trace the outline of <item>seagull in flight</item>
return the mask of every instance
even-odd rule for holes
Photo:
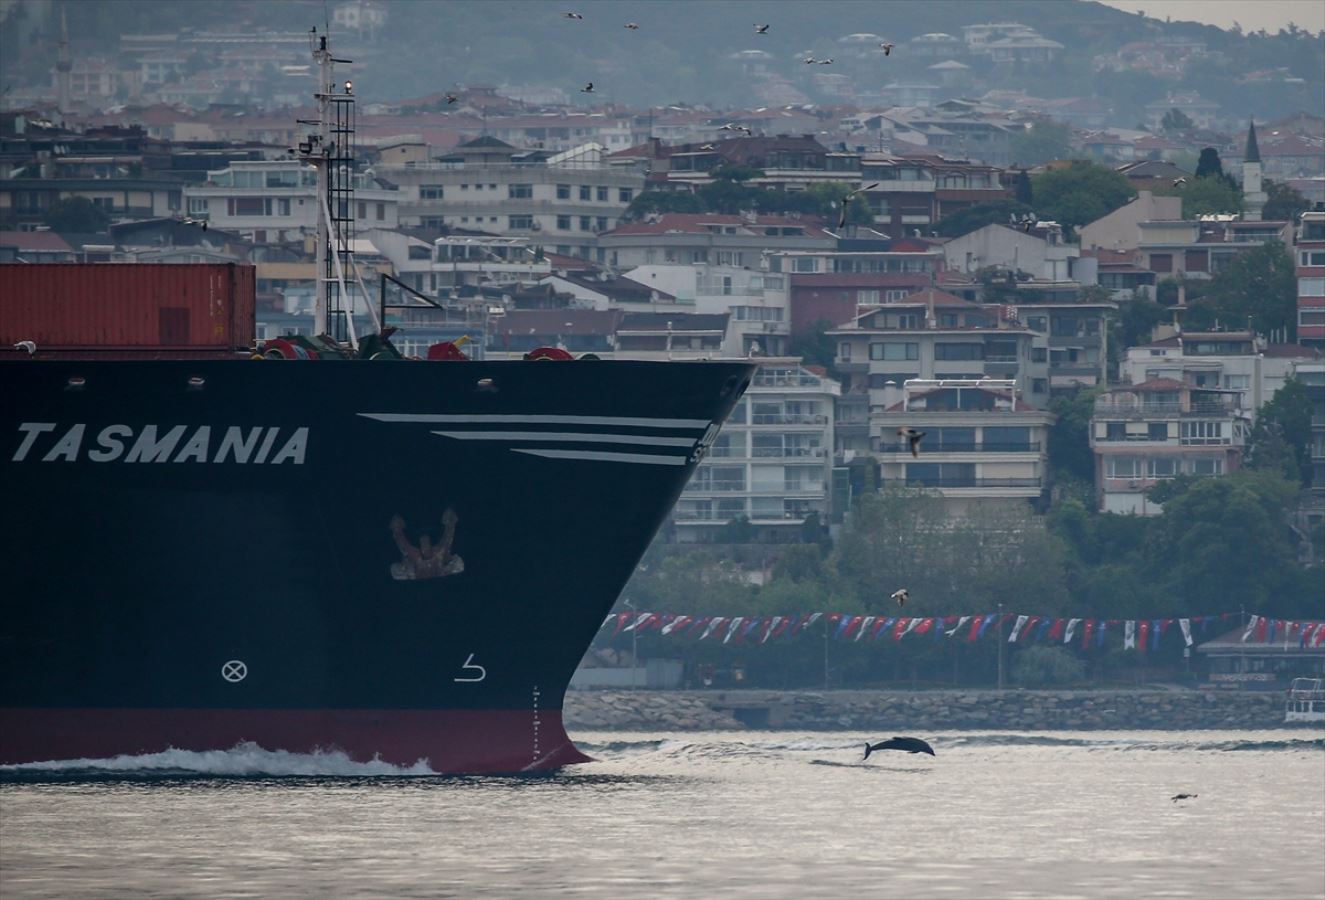
[[[1179,177],[1173,180],[1172,184],[1176,187],[1187,183],[1187,179],[1184,177]]]
[[[565,18],[576,20],[583,20],[583,15],[576,12],[570,11],[563,14]]]
[[[454,94],[449,93],[445,95],[445,100],[448,105],[453,104],[458,101],[458,97]]]
[[[838,226],[839,230],[845,226],[846,222],[847,209],[850,202],[854,197],[863,192],[877,187],[880,183],[876,182],[853,190],[847,193],[844,197],[841,203],[841,209]]]
[[[640,26],[637,23],[631,22],[630,23],[626,23],[623,27],[629,30],[638,30]]]
[[[900,608],[906,602],[909,598],[909,591],[905,588],[901,588],[890,595],[890,599],[894,600]]]
[[[585,87],[580,89],[581,92],[590,93],[594,91],[594,82],[588,82]]]
[[[833,58],[830,58],[816,61],[821,65],[827,65],[833,63]]]
[[[23,340],[13,344],[13,349],[25,351],[29,356],[34,355],[37,349],[37,346],[35,342],[31,340]]]
[[[767,34],[770,26],[769,24],[765,24],[761,25],[756,23],[753,27],[754,27],[755,33],[761,35]]]
[[[1195,799],[1199,796],[1196,794],[1179,793],[1171,798],[1172,801],[1176,802],[1180,800],[1191,799]]]
[[[922,439],[926,433],[913,428],[904,426],[897,429],[897,434],[906,438],[908,442],[910,451],[914,457],[919,457],[919,446]]]
[[[895,45],[892,43],[887,42],[883,42],[878,45],[884,50],[885,56],[888,56]]]
[[[699,147],[698,150],[703,151],[712,151],[716,149],[713,144],[704,144]]]

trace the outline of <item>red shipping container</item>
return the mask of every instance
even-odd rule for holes
[[[228,264],[59,264],[0,264],[0,347],[31,339],[39,349],[78,348],[247,348],[254,338],[256,279],[253,266]]]

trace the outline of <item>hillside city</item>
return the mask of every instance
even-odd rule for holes
[[[1036,97],[1024,90],[984,89],[983,72],[1048,72],[1066,48],[1027,22],[973,22],[901,40],[866,32],[839,35],[798,60],[795,79],[765,50],[740,50],[729,63],[760,89],[760,107],[631,106],[551,84],[464,84],[402,100],[359,99],[345,128],[356,164],[336,200],[353,236],[355,318],[334,327],[370,331],[369,306],[380,307],[402,352],[424,358],[439,342],[459,343],[470,358],[519,359],[542,347],[609,358],[757,360],[760,372],[692,479],[628,593],[639,607],[701,612],[667,554],[721,548],[736,569],[717,603],[748,604],[751,584],[792,603],[799,582],[825,590],[832,572],[849,581],[854,522],[881,521],[898,496],[921,498],[931,520],[1056,541],[1053,547],[1015,544],[1031,584],[1022,595],[1063,610],[1068,590],[1082,606],[1189,612],[1246,588],[1246,602],[1289,615],[1318,614],[1325,547],[1325,117],[1318,106],[1255,119],[1186,87],[1185,75],[1228,59],[1197,39],[1156,34],[1089,59],[1095,74],[1153,79],[1171,87],[1126,111],[1098,97]],[[311,168],[297,158],[312,112],[308,33],[193,30],[120,36],[113,54],[75,54],[60,6],[32,2],[55,49],[42,80],[7,81],[0,96],[0,263],[234,263],[256,267],[259,339],[312,334],[318,192]],[[1217,480],[1256,496],[1274,546],[1244,545],[1231,521],[1214,538],[1229,568],[1154,555],[1155,545],[1200,520],[1200,505],[1232,502],[1202,493]],[[332,33],[346,35],[345,55],[376,54],[392,8],[369,0],[330,3]],[[883,57],[909,59],[915,77],[862,88],[851,71]],[[1302,91],[1303,78],[1276,67],[1238,73],[1250,90]],[[833,586],[844,608],[878,602],[877,586]],[[977,587],[933,584],[941,613]],[[931,527],[938,555],[964,526]],[[860,579],[881,548],[856,546]],[[898,431],[924,431],[918,456]],[[904,581],[921,597],[925,570]],[[345,80],[346,99],[366,89]]]

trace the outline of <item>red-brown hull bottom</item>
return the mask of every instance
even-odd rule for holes
[[[566,736],[560,710],[319,710],[227,709],[5,709],[0,710],[0,765],[99,758],[160,752],[169,749],[196,751],[228,750],[242,743],[254,743],[265,750],[301,753],[340,751],[356,762],[380,761],[410,767],[424,759],[432,772],[447,774],[483,774],[545,771],[590,760]]]

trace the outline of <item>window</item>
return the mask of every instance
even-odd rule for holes
[[[1211,444],[1221,444],[1229,442],[1224,437],[1223,422],[1213,421],[1183,421],[1180,426],[1180,435],[1181,443],[1190,445]]]
[[[1043,363],[1047,361],[1047,348],[1032,348],[1031,353],[1031,360],[1035,363]]]
[[[229,200],[229,214],[233,216],[259,216],[264,215],[267,208],[263,198],[249,197],[240,197]]]
[[[559,199],[566,200],[571,198],[571,189],[570,185],[564,184],[556,184],[556,198]]]
[[[1154,272],[1171,272],[1173,269],[1173,258],[1171,254],[1151,254],[1150,259],[1150,270]]]
[[[1170,457],[1151,458],[1147,462],[1147,474],[1149,478],[1155,479],[1172,478],[1178,473],[1177,459]]]
[[[592,231],[592,221],[590,216],[581,216],[579,219],[579,229],[582,231]]]
[[[935,361],[964,361],[979,360],[983,358],[983,345],[975,343],[936,343],[934,357]]]
[[[282,216],[289,216],[291,211],[290,198],[277,198],[277,213]]]
[[[1223,379],[1224,387],[1231,390],[1247,390],[1250,386],[1250,375],[1225,375]]]
[[[512,230],[531,230],[533,227],[533,219],[532,215],[513,215],[508,217],[508,228]]]
[[[525,199],[532,198],[533,194],[531,184],[512,184],[508,186],[508,197],[512,199]]]
[[[1309,266],[1325,266],[1325,251],[1302,251],[1300,255],[1300,265],[1304,267]]]
[[[1032,393],[1046,393],[1048,389],[1048,384],[1046,379],[1040,378],[1034,378],[1032,381]]]
[[[1325,325],[1325,309],[1319,309],[1303,308],[1299,310],[1299,326],[1320,326]]]
[[[624,203],[628,203],[632,201],[633,197],[633,192],[631,188],[620,188],[618,194],[619,202]]]
[[[930,429],[930,433],[926,439],[926,443],[932,449],[954,451],[969,451],[975,448],[975,430],[971,427],[939,427]]]
[[[588,185],[581,185],[579,188],[579,199],[582,201],[590,201],[592,198],[592,188]]]
[[[191,214],[206,214],[208,211],[208,198],[203,198],[191,197],[188,201],[188,212]]]
[[[367,219],[367,203],[364,201],[359,201],[356,206],[356,218],[361,219]]]
[[[870,344],[870,360],[918,360],[919,356],[918,349],[918,343],[910,342],[884,342]]]
[[[838,358],[844,362],[850,362],[851,358],[851,344],[846,342],[839,343]]]
[[[1030,450],[1030,428],[1026,426],[984,426],[982,430],[982,438],[984,449],[989,450]]]
[[[1298,279],[1298,292],[1299,296],[1310,297],[1320,297],[1325,296],[1325,277],[1305,277]]]
[[[596,230],[599,232],[603,232],[608,230],[608,221],[607,217],[596,217]]]
[[[1119,422],[1107,422],[1106,429],[1105,439],[1111,441],[1117,441],[1126,440],[1126,434],[1125,423]]]
[[[1043,316],[1028,316],[1025,321],[1028,329],[1038,332],[1043,333],[1047,331],[1047,317]]]
[[[1147,440],[1152,441],[1166,441],[1168,438],[1168,428],[1166,423],[1160,422],[1158,423],[1148,423],[1147,432]]]
[[[1218,475],[1222,473],[1222,460],[1218,458],[1196,458],[1188,460],[1188,471],[1194,475]]]
[[[609,188],[605,186],[598,186],[596,189],[596,198],[598,202],[609,202]]]
[[[421,200],[436,199],[442,199],[444,195],[444,186],[439,184],[427,184],[425,185],[420,185],[419,194]]]
[[[1105,476],[1112,478],[1140,478],[1143,470],[1143,461],[1140,457],[1124,456],[1111,456],[1105,458]]]
[[[941,486],[950,487],[975,486],[975,463],[911,463],[906,466],[906,480],[908,484],[917,484],[925,486]]]
[[[796,257],[793,261],[793,272],[804,273],[811,273],[817,271],[817,259],[810,257]]]
[[[385,203],[381,202],[375,203],[375,217],[376,221],[385,221]]]
[[[566,231],[571,230],[572,226],[572,220],[570,215],[558,215],[556,218],[556,229]]]

